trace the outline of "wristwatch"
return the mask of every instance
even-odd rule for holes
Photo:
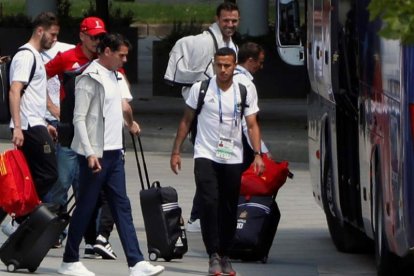
[[[262,152],[260,151],[254,151],[254,155],[257,156],[255,155],[260,155],[262,158]]]

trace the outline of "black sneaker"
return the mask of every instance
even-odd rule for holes
[[[93,246],[93,250],[98,254],[104,259],[110,259],[114,260],[117,259],[117,255],[114,252],[112,248],[110,243],[107,241],[102,241],[102,240],[98,238],[96,241],[95,245]]]
[[[222,275],[222,271],[220,257],[217,253],[213,253],[210,258],[209,263],[208,275],[214,276],[218,276]]]
[[[236,275],[236,271],[233,270],[229,257],[225,256],[221,258],[221,261],[222,275],[227,275],[234,276]]]
[[[95,252],[93,246],[90,244],[86,244],[85,247],[84,254],[84,258],[91,259],[102,259],[102,256],[96,253]]]

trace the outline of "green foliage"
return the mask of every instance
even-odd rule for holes
[[[130,8],[134,10],[135,18],[136,22],[153,24],[154,23],[160,23],[187,22],[194,21],[194,20],[205,23],[212,23],[214,20],[215,10],[215,6],[206,4],[177,4],[151,3],[144,3],[140,4],[136,3],[124,3],[125,5],[129,4],[133,5]]]
[[[28,19],[28,16],[22,13],[19,13],[15,15],[6,15],[1,17],[0,20],[0,26],[12,28],[13,27],[18,27],[31,28],[31,21],[29,17]]]
[[[391,39],[399,39],[405,44],[414,44],[414,0],[372,0],[369,5],[368,8],[370,12],[370,20],[374,20],[380,17],[383,22],[383,25],[380,33],[383,37]]]
[[[165,37],[161,40],[164,44],[166,48],[170,48],[169,49],[173,47],[176,41],[183,37],[191,35],[195,35],[200,34],[203,30],[202,24],[191,19],[190,23],[176,22],[173,23],[173,27],[170,33]]]
[[[71,16],[71,12],[72,6],[70,0],[57,0],[57,15],[59,20],[60,26],[77,26],[80,24],[81,18],[79,18]]]
[[[215,5],[199,3],[179,4],[173,4],[156,2],[152,3],[139,3],[132,1],[121,1],[111,1],[112,13],[116,16],[122,13],[122,17],[127,21],[152,24],[155,23],[171,23],[176,21],[189,22],[195,20],[206,23],[210,23],[214,21]],[[70,7],[66,14],[74,18],[80,18],[85,14],[90,14],[91,11],[95,10],[95,0],[58,0],[66,5],[70,3]],[[25,0],[0,0],[0,16],[23,14],[25,13]]]
[[[112,26],[130,26],[133,22],[134,17],[134,13],[130,10],[126,9],[121,9],[118,5],[118,7],[114,6],[111,1],[109,4],[109,12],[110,22]],[[97,16],[98,14],[96,10],[95,0],[89,0],[89,8],[83,13],[83,17],[93,16]]]

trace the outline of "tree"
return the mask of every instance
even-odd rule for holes
[[[403,44],[414,44],[414,0],[372,0],[369,5],[368,8],[370,12],[370,20],[375,20],[380,17],[383,22],[383,25],[380,33],[383,37],[391,39],[400,39]]]

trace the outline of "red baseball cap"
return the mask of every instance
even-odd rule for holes
[[[95,17],[86,17],[81,23],[80,27],[80,31],[89,34],[87,35],[95,36],[101,34],[106,33],[105,25],[101,18]]]

